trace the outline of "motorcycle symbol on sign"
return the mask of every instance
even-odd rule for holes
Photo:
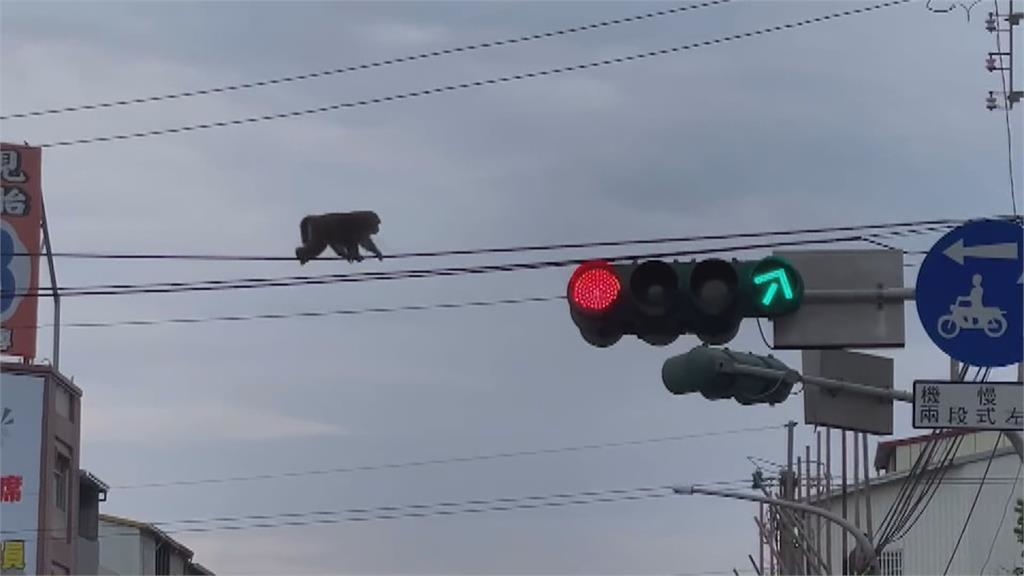
[[[1005,312],[997,307],[985,307],[982,300],[983,292],[982,283],[983,279],[980,274],[975,274],[972,279],[973,287],[968,296],[957,298],[955,303],[950,306],[950,313],[939,318],[938,323],[938,331],[941,336],[947,339],[951,339],[957,336],[961,330],[981,330],[990,338],[999,338],[1007,330],[1007,323],[1004,317]]]

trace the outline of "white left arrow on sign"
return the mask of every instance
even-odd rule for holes
[[[943,251],[944,254],[959,264],[963,265],[966,257],[990,259],[1015,260],[1018,258],[1018,249],[1017,244],[1013,242],[1007,243],[985,244],[970,246],[965,246],[963,239],[960,239]]]

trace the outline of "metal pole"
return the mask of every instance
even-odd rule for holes
[[[765,542],[769,550],[769,560],[770,570],[769,574],[775,575],[776,560],[777,558],[780,566],[781,564],[781,557],[773,542],[774,538],[773,536],[774,530],[770,536],[768,528],[762,521],[755,518],[755,522],[757,522],[760,531],[765,537]]]
[[[793,502],[795,493],[794,460],[794,433],[797,423],[790,420],[787,424],[787,465],[781,476],[781,499]],[[784,522],[780,530],[780,570],[780,574],[791,575],[797,571],[797,561],[795,553],[795,538],[792,527]]]
[[[754,559],[753,556],[748,554],[748,558],[757,576],[763,576],[763,569],[759,567],[757,563]]]
[[[847,432],[842,429],[841,436],[841,465],[842,517],[844,522],[847,522],[848,512],[847,487]],[[847,574],[848,543],[847,536],[845,532],[841,536],[842,544],[841,548],[842,554],[842,574]]]
[[[825,488],[827,496],[831,499],[832,480],[831,467],[831,428],[826,428],[826,439],[825,443],[826,449],[826,458],[825,462],[826,468]],[[826,519],[826,553],[828,573],[833,575],[832,558],[832,522]]]
[[[820,430],[815,431],[816,441],[816,458],[815,481],[815,489],[816,501],[819,506],[822,506],[822,463],[821,434]],[[816,516],[815,542],[816,548],[822,550],[822,517]],[[829,568],[828,564],[830,560],[826,560],[825,572],[829,574]]]
[[[677,486],[672,488],[673,492],[683,495],[691,495],[696,494],[767,503],[786,508],[823,516],[837,523],[853,536],[856,544],[855,549],[858,554],[857,561],[873,571],[877,570],[877,558],[874,551],[874,546],[864,533],[845,519],[827,510],[817,508],[806,503],[780,500],[754,494],[731,492],[704,488],[692,486]]]
[[[853,497],[854,519],[854,523],[859,529],[861,526],[861,517],[860,508],[861,494],[863,486],[860,482],[860,456],[859,435],[857,431],[852,431],[853,457]]]
[[[866,531],[868,537],[873,539],[873,530],[871,500],[871,492],[870,469],[868,458],[869,453],[868,444],[868,438],[866,432],[862,436],[864,476],[865,509]]]
[[[913,393],[904,391],[884,389],[866,385],[821,377],[804,375],[792,370],[786,371],[760,367],[735,364],[726,364],[720,368],[722,372],[766,378],[779,378],[788,377],[798,382],[836,392],[847,392],[913,403]]]
[[[760,536],[759,541],[759,567],[758,574],[763,574],[764,570],[765,544],[764,540],[766,536],[759,524],[759,532]],[[759,515],[760,523],[763,523],[764,519],[764,510],[765,506],[764,503],[759,503]],[[758,523],[758,518],[755,518],[755,523]]]
[[[802,300],[807,303],[833,303],[888,302],[902,302],[916,299],[914,287],[898,288],[880,288],[874,289],[837,289],[827,290],[823,289],[805,290]]]
[[[837,392],[848,392],[894,400],[913,404],[914,398],[911,392],[884,389],[853,383],[812,376],[806,376],[794,371],[785,371],[759,367],[731,364],[720,367],[723,372],[748,375],[769,378],[777,378],[788,377],[808,385],[816,386]],[[1019,458],[1024,462],[1024,437],[1019,431],[1007,431],[1005,433],[1015,448]]]
[[[811,450],[810,445],[805,445],[805,470],[803,486],[803,494],[806,502],[811,504],[812,500],[810,467],[811,465]],[[807,534],[808,547],[814,547],[816,553],[820,554],[820,548],[816,547],[813,542],[814,534]],[[804,525],[809,532],[813,531],[810,520],[805,513],[804,518]],[[808,556],[808,569],[810,569],[810,559]],[[824,569],[824,564],[822,561],[821,568]],[[819,569],[818,573],[822,573]]]
[[[796,456],[796,467],[794,475],[795,482],[794,501],[803,501],[803,494],[804,480],[802,477],[803,464],[802,466],[802,457]],[[796,558],[798,570],[801,574],[809,574],[810,572],[807,565],[808,561],[806,550],[806,546],[801,544],[801,554]],[[795,514],[792,523],[794,536],[801,540],[800,536],[803,530],[803,514]],[[796,530],[799,524],[800,530]]]
[[[1014,12],[1013,4],[1013,0],[1009,0],[1009,11],[1007,19],[1009,31],[1008,33],[1009,47],[1009,86],[1010,94],[1005,95],[1006,100],[1011,109],[1013,102],[1012,97],[1015,90],[1014,81],[1014,65],[1013,58],[1014,52],[1013,33],[1014,25],[1012,20]],[[999,33],[997,28],[997,35]]]
[[[807,562],[806,573],[822,573],[817,567],[825,567],[825,561],[813,546],[811,541],[807,537],[806,523],[801,520],[798,513],[782,508],[773,508],[772,511],[780,521],[790,527],[804,550]],[[768,496],[767,490],[761,488],[767,498]]]
[[[60,349],[61,302],[60,291],[57,282],[53,254],[44,202],[40,195],[40,207],[43,242],[47,257],[54,308],[53,344],[52,359],[52,366],[55,371],[59,371]]]

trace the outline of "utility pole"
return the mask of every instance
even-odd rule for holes
[[[780,575],[785,576],[798,574],[799,563],[797,554],[796,537],[794,533],[794,525],[789,522],[781,522],[780,527]],[[789,502],[795,502],[795,483],[796,478],[794,468],[794,432],[798,422],[790,421],[786,424],[787,430],[787,465],[780,475],[780,499]]]
[[[1009,12],[1005,15],[998,14],[998,4],[996,12],[990,12],[986,20],[986,30],[996,36],[996,51],[988,53],[986,60],[986,69],[990,72],[1001,72],[1003,82],[1001,91],[990,91],[986,100],[986,106],[990,111],[1001,107],[1009,110],[1024,97],[1024,91],[1018,90],[1014,79],[1014,29],[1024,17],[1024,13],[1014,12],[1014,0],[1009,0]],[[1001,41],[1003,32],[1007,34],[1007,45],[1004,47]],[[997,99],[996,93],[1001,94],[1002,98]],[[1006,76],[1007,72],[1009,79],[1008,85]],[[1005,20],[1005,27],[1000,26]]]

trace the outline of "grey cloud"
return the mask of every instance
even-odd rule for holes
[[[1002,124],[979,105],[995,80],[978,66],[990,37],[956,19],[934,17],[915,5],[814,28],[610,68],[296,119],[131,142],[49,150],[44,155],[46,190],[58,250],[289,253],[297,241],[297,218],[308,212],[371,206],[385,216],[379,244],[387,251],[610,239],[987,213],[1007,210]],[[626,338],[613,350],[593,350],[578,338],[562,303],[503,308],[191,326],[64,331],[63,366],[86,391],[83,419],[115,415],[138,404],[232,406],[268,420],[320,423],[345,430],[343,437],[246,440],[184,438],[137,447],[86,437],[85,464],[113,484],[414,460],[772,424],[800,418],[800,398],[770,409],[669,396],[658,379],[662,359],[696,343],[691,337],[658,350]],[[664,3],[247,3],[11,5],[4,8],[2,97],[5,111],[186,89],[337,66],[655,9]],[[452,518],[181,536],[207,565],[222,573],[598,573],[650,573],[746,566],[731,537],[755,546],[750,507],[697,498]],[[191,488],[113,491],[106,510],[149,520],[482,498],[675,482],[743,479],[752,469],[744,457],[782,458],[782,431],[644,447],[466,465]],[[745,2],[662,21],[266,90],[89,114],[4,123],[5,139],[41,141],[284,111],[639,52],[827,11],[824,5]],[[187,296],[65,300],[66,321],[382,306],[560,293],[567,269],[443,280],[422,280]],[[68,285],[355,271],[336,260],[310,265],[136,264],[61,261],[61,280]],[[895,353],[902,388],[915,376],[943,374],[943,360],[924,338],[908,308],[909,349]],[[739,349],[765,350],[751,324],[732,345]],[[365,262],[359,271],[434,265],[422,262]],[[388,45],[388,29],[416,42]]]

